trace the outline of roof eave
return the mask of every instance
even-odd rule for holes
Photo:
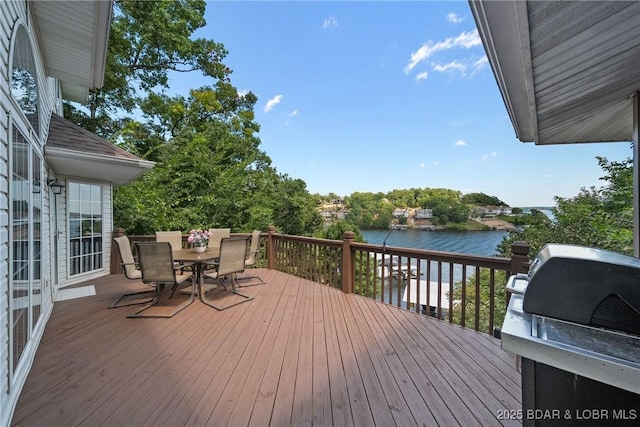
[[[499,2],[470,0],[469,3],[491,67],[504,102],[518,139],[524,142],[537,141],[537,125],[531,55],[530,51],[528,22],[526,2],[512,0]],[[511,40],[519,40],[519,44],[513,44]]]
[[[45,147],[45,159],[55,172],[63,175],[111,182],[115,186],[126,185],[153,167],[156,163],[140,159],[119,158],[111,156],[87,153],[56,147]]]
[[[88,2],[29,2],[36,23],[35,28],[43,54],[47,74],[61,81],[63,97],[79,102],[86,102],[89,90],[102,87],[104,83],[107,51],[112,14],[113,0],[99,0]]]

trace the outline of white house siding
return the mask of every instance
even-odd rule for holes
[[[8,384],[9,372],[9,322],[8,311],[9,313],[8,288],[8,265],[9,261],[8,250],[8,163],[7,155],[8,143],[9,114],[11,110],[9,106],[10,91],[8,81],[8,73],[9,53],[12,31],[12,23],[17,20],[19,13],[14,2],[0,2],[0,108],[0,224],[0,287],[2,291],[0,295],[0,419],[0,425],[8,425],[17,397],[16,389],[9,390]]]

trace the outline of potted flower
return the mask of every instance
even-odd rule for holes
[[[189,234],[187,241],[191,243],[195,251],[196,252],[201,253],[205,252],[209,240],[212,234],[207,230],[197,229],[192,229]]]

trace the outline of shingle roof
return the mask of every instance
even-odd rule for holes
[[[76,177],[108,182],[114,185],[125,185],[153,167],[155,163],[141,158],[55,114],[52,114],[47,142],[45,149],[45,160],[50,168],[56,173],[69,177]]]
[[[72,150],[78,152],[84,152],[92,154],[105,155],[123,159],[142,160],[141,158],[94,134],[54,113],[51,117],[49,133],[46,146]]]

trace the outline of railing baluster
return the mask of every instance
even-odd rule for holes
[[[475,319],[474,328],[476,331],[480,329],[479,324],[480,326],[480,268],[476,266],[475,281]]]
[[[464,263],[462,272],[461,291],[461,316],[460,323],[461,321],[461,326],[466,327],[466,289],[467,279],[466,275],[467,269],[467,265]]]
[[[495,270],[491,268],[490,272],[489,289],[489,328],[488,333],[492,334],[494,326],[494,318],[495,300],[494,302],[495,296]]]
[[[454,283],[454,265],[453,263],[449,263],[449,295],[448,302],[449,300],[448,309],[448,317],[449,323],[453,323],[453,308],[452,303],[453,305]]]

